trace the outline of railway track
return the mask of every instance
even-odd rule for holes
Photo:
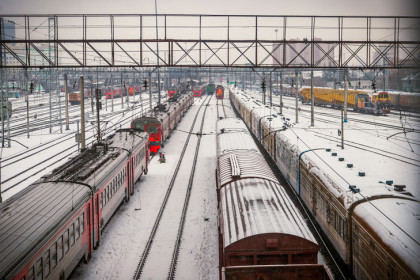
[[[175,275],[179,252],[181,244],[185,220],[187,212],[194,176],[198,153],[200,146],[201,136],[207,108],[212,96],[206,96],[206,98],[200,106],[194,119],[190,129],[182,151],[179,158],[173,175],[170,182],[157,216],[134,274],[132,279],[139,279],[144,272],[146,266],[146,262],[151,258],[153,242],[154,242],[158,233],[159,226],[161,225],[165,214],[166,216],[167,222],[172,224],[174,220],[179,220],[178,228],[175,239],[172,256],[168,264],[168,268],[167,279],[173,279]],[[179,200],[176,201],[177,196],[170,200],[169,199],[176,184],[176,180],[181,177],[179,180],[183,180],[179,170],[183,167],[190,171],[188,184],[186,187],[183,206],[179,219],[172,216],[177,215],[177,207],[170,207],[171,213],[165,211],[166,207],[171,203],[175,205],[179,205]],[[183,165],[183,161],[190,139],[191,135],[197,135],[198,137],[193,159],[191,161],[187,161],[186,165],[192,163],[192,167]],[[196,122],[203,105],[205,106],[201,121],[200,129],[200,133],[193,133]],[[163,256],[156,253],[154,257],[159,259],[159,269],[166,268],[166,264],[164,264]],[[174,195],[182,195],[184,186],[183,185],[186,185],[182,181]],[[163,233],[166,241],[169,237],[168,230]]]

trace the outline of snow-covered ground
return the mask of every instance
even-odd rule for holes
[[[159,163],[157,157],[152,158],[149,168],[149,173],[137,182],[135,193],[128,203],[124,203],[115,214],[104,230],[100,246],[93,254],[90,262],[79,266],[72,275],[71,279],[131,279],[141,255],[173,173],[189,129],[196,112],[204,98],[198,98],[165,144],[166,163]],[[345,162],[336,164],[355,163],[354,169],[342,169],[355,179],[355,185],[365,184],[367,180],[394,180],[395,184],[406,184],[408,190],[418,199],[420,190],[417,186],[419,171],[418,167],[388,158],[384,155],[377,161],[370,160],[370,156],[387,151],[395,158],[403,157],[415,164],[419,165],[419,148],[420,138],[418,133],[409,133],[386,139],[397,130],[374,125],[380,123],[393,123],[416,128],[420,127],[419,119],[411,119],[407,117],[402,120],[388,117],[361,116],[372,120],[372,124],[363,124],[352,120],[362,115],[349,112],[349,121],[345,127],[345,140],[347,144],[366,145],[369,152],[358,149],[342,149],[338,146],[340,139],[337,135],[340,124],[339,111],[323,108],[316,108],[316,112],[333,114],[316,120],[316,126],[311,128],[309,115],[303,110],[310,107],[301,105],[302,109],[299,125],[295,125],[294,129],[304,132],[300,140],[320,148],[326,145],[339,153],[339,157],[345,157]],[[217,202],[215,177],[216,161],[216,152],[215,131],[217,115],[216,101],[214,97],[207,111],[197,165],[176,274],[177,279],[218,279]],[[14,138],[25,146],[32,147],[43,144],[60,136],[55,127],[53,136],[46,130],[31,134],[29,139],[24,136]],[[77,153],[77,146],[73,138],[47,153],[42,153],[24,164],[29,165],[46,159],[72,146],[74,150],[69,150],[69,154]],[[1,195],[4,200],[62,163],[61,161],[50,167],[39,165],[35,175],[23,182],[21,187]],[[143,275],[144,279],[160,279],[166,276],[166,267],[161,267],[158,256],[147,264],[153,266]],[[12,142],[12,148],[2,149],[2,158],[13,158],[27,148]],[[24,165],[20,163],[1,169],[2,180],[16,174]],[[171,241],[165,239],[165,227],[178,227],[169,223],[160,225],[161,236],[154,245],[165,248]],[[283,114],[293,122],[296,112],[290,108],[283,108]],[[229,115],[233,117],[233,112],[228,100],[227,88],[224,101]],[[284,98],[283,102],[288,106],[293,106],[295,100]],[[122,118],[119,114],[108,118],[112,122],[117,122]],[[70,126],[70,130],[62,133],[75,133],[76,124]],[[362,178],[357,176],[357,171],[365,171],[367,176]],[[140,113],[139,107],[136,112],[127,114],[131,118]],[[90,127],[85,130],[91,137],[94,131]],[[185,180],[186,186],[189,174],[180,174]],[[119,101],[115,100],[115,109],[120,109]],[[190,143],[195,143],[197,137],[193,134]],[[273,103],[278,104],[279,100],[275,96]],[[199,131],[197,124],[193,132]],[[148,99],[145,93],[143,100]],[[108,102],[108,113],[111,106]],[[372,147],[381,149],[375,151]],[[170,205],[166,211],[171,211]],[[171,256],[160,256],[167,258]]]

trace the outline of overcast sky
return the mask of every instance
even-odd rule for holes
[[[284,15],[335,15],[390,16],[419,16],[420,4],[420,0],[298,0],[187,0],[157,0],[158,9],[158,13],[173,14],[219,14]],[[107,14],[124,13],[129,13],[142,14],[155,12],[154,0],[43,0],[0,0],[0,14],[32,14],[36,13],[43,14],[47,13],[51,14],[82,13],[103,13]]]

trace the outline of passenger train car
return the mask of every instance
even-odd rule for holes
[[[366,184],[367,180],[363,180],[364,172],[354,172],[351,165],[337,164],[337,153],[323,147],[310,148],[302,144],[295,145],[298,136],[288,121],[280,115],[274,114],[269,109],[242,92],[231,88],[230,96],[232,104],[252,132],[276,164],[281,173],[305,204],[341,257],[348,265],[356,279],[420,279],[420,242],[419,232],[420,222],[417,217],[420,209],[419,201],[408,192],[404,190],[405,186],[393,185],[393,181],[385,182],[379,182],[381,178],[372,178],[374,183]],[[350,185],[342,180],[343,176],[348,178],[360,185]],[[330,170],[332,165],[340,176]]]
[[[242,120],[235,118],[217,120],[217,169],[216,173],[219,215],[219,253],[220,279],[299,279],[332,279],[327,269],[322,265],[318,265],[317,253],[320,248],[299,211],[294,205],[272,172]],[[267,271],[267,265],[272,269]]]
[[[379,114],[385,115],[390,112],[390,107],[389,96],[387,92],[381,92],[370,94],[368,92],[361,90],[348,90],[347,99],[347,106],[355,111],[366,113]],[[333,108],[340,108],[344,106],[344,89],[322,88],[314,88],[314,104],[322,106],[330,106]],[[303,98],[302,103],[311,103],[311,88],[305,87],[301,89],[300,94]]]
[[[128,201],[134,190],[134,185],[141,175],[147,173],[148,163],[148,134],[126,129],[118,131],[101,143],[97,143],[52,172],[44,176],[39,180],[0,205],[0,279],[28,279],[67,279],[80,260],[88,261],[94,249],[100,245],[102,230],[118,207],[124,200]]]
[[[155,108],[151,114],[136,119],[131,122],[131,127],[135,129],[144,131],[149,134],[149,143],[150,153],[154,154],[163,146],[165,141],[176,126],[187,110],[192,104],[194,100],[192,95],[179,95],[179,96],[170,98],[161,108]]]

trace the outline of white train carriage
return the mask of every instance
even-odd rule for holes
[[[260,141],[265,149],[275,162],[281,172],[302,199],[343,259],[350,267],[357,279],[415,279],[419,278],[420,257],[416,252],[420,252],[420,236],[410,229],[414,227],[419,228],[419,220],[412,217],[418,217],[420,203],[408,193],[398,189],[377,181],[367,185],[362,176],[342,163],[339,168],[340,176],[330,170],[328,163],[333,166],[338,159],[331,150],[313,146],[310,148],[304,145],[295,145],[300,136],[294,132],[287,120],[280,116],[271,120],[265,117],[268,111],[266,107],[259,105],[244,93],[231,88],[230,96],[232,103],[253,133]],[[351,176],[352,181],[364,187],[362,196],[358,193],[359,189],[344,182],[342,176]],[[383,220],[385,216],[394,217],[393,222],[386,222],[379,226],[377,222]],[[388,206],[380,213],[373,204]],[[411,221],[411,225],[402,221],[401,216]],[[401,248],[409,252],[410,256],[401,253]],[[394,201],[394,208],[389,208],[390,204],[388,200]],[[400,214],[396,215],[391,211],[396,211]],[[411,205],[404,208],[400,205]],[[305,151],[314,151],[309,154]],[[384,232],[389,234],[384,237]],[[366,213],[370,213],[367,218]]]

